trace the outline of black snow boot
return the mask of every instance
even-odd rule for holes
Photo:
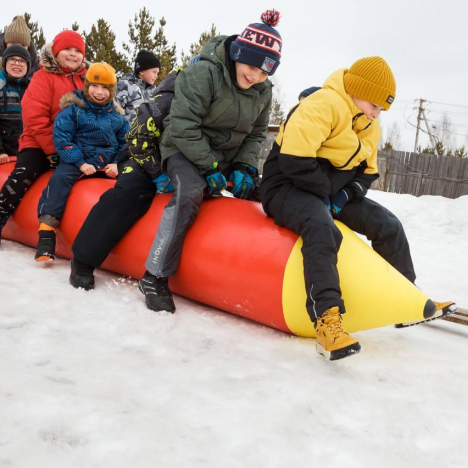
[[[69,280],[71,285],[76,288],[82,288],[88,291],[89,290],[94,289],[95,282],[93,274],[95,267],[86,264],[79,261],[75,258],[71,259],[71,272]]]
[[[166,311],[172,313],[176,310],[171,291],[168,286],[168,278],[159,278],[146,271],[143,277],[139,282],[139,289],[145,296],[145,303],[150,310],[157,311]]]
[[[39,240],[35,257],[35,262],[42,262],[53,261],[55,258],[56,234],[55,230],[51,229],[52,230],[39,230]]]

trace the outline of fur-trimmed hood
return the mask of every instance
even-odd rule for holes
[[[83,91],[79,90],[63,95],[60,100],[60,108],[63,109],[73,104],[81,108],[85,109],[86,107],[90,107],[89,102],[84,97]],[[109,103],[109,107],[112,103],[114,109],[117,113],[121,115],[126,115],[124,110],[115,100],[111,103]],[[103,106],[102,109],[104,109],[108,106]],[[98,106],[94,106],[92,107],[98,108]]]
[[[56,58],[53,53],[52,48],[52,43],[44,45],[41,51],[40,62],[41,67],[47,72],[61,74],[66,72],[59,64]],[[88,64],[85,60],[74,73],[77,74],[81,74],[86,72],[86,68]]]

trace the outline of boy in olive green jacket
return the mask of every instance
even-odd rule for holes
[[[195,220],[204,197],[220,193],[226,187],[228,179],[233,185],[232,192],[235,197],[246,199],[250,198],[254,190],[258,172],[258,160],[262,143],[266,137],[272,93],[271,83],[266,79],[275,72],[280,62],[282,40],[278,32],[273,28],[279,20],[279,13],[271,9],[262,15],[262,23],[249,24],[240,36],[218,36],[209,41],[200,55],[200,60],[187,68],[178,75],[170,114],[167,118],[161,148],[163,164],[174,188],[173,198],[164,210],[158,230],[145,265],[147,270],[139,285],[145,296],[147,306],[150,310],[175,312],[175,307],[167,281],[177,270],[186,233]]]

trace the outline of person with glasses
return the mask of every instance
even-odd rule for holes
[[[29,83],[29,79],[27,76],[31,61],[30,55],[26,49],[18,45],[14,45],[7,48],[4,54],[2,62],[2,68],[0,72],[0,164],[10,162],[10,158],[17,156],[18,150],[18,141],[22,131],[22,118],[21,101]]]
[[[36,49],[32,40],[31,39],[31,33],[23,16],[15,16],[10,24],[5,29],[3,33],[0,33],[0,68],[2,67],[2,63],[4,60],[4,54],[7,48],[13,45],[20,45],[28,51],[30,56],[30,64],[26,76],[30,79],[37,70],[39,70],[39,62]]]

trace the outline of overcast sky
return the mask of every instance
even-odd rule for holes
[[[429,120],[437,123],[446,111],[454,124],[453,131],[458,145],[465,144],[468,126],[468,0],[377,0],[251,1],[240,0],[228,1],[173,0],[154,2],[121,0],[111,1],[82,0],[78,2],[20,0],[6,2],[2,7],[2,23],[7,23],[17,14],[28,12],[43,27],[48,42],[63,28],[70,28],[75,21],[86,31],[101,17],[108,21],[117,36],[118,47],[127,39],[128,23],[144,5],[158,19],[164,16],[167,22],[166,35],[171,44],[176,43],[178,51],[184,50],[214,23],[220,33],[229,35],[239,33],[251,22],[259,22],[260,15],[265,9],[275,8],[281,12],[282,18],[277,28],[283,38],[283,57],[275,77],[285,109],[291,107],[302,89],[321,84],[336,69],[349,68],[354,61],[364,56],[379,55],[388,62],[394,73],[397,84],[397,98],[390,111],[383,116],[383,127],[389,127],[395,120],[401,129],[403,149],[412,150],[414,143],[416,118],[413,99],[424,98],[432,102],[427,107]],[[428,138],[424,134],[419,139],[423,145],[427,144]]]

